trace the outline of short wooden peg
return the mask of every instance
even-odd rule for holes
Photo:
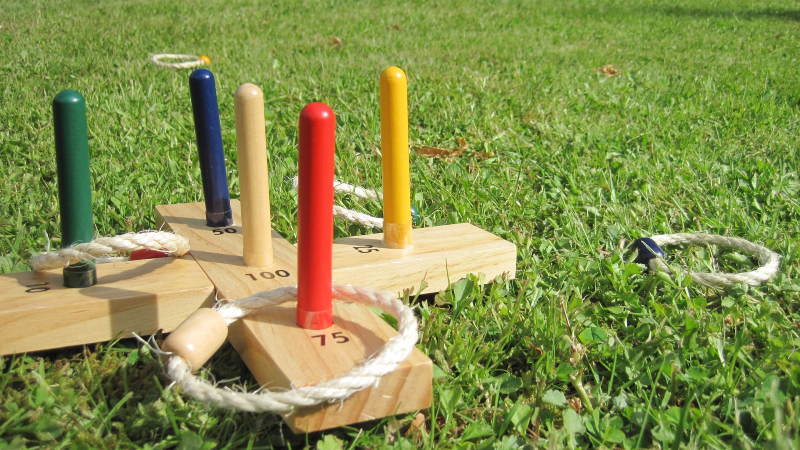
[[[234,97],[240,193],[243,241],[243,258],[245,266],[266,267],[273,264],[273,253],[271,231],[270,204],[263,92],[253,84],[248,83],[240,86],[237,90]]]
[[[162,350],[179,355],[188,361],[194,372],[202,367],[224,343],[228,334],[228,324],[222,316],[211,308],[201,308],[192,314],[169,335],[162,345]]]

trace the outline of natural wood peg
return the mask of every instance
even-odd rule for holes
[[[228,325],[224,318],[214,310],[209,308],[200,308],[190,316],[169,335],[162,346],[162,350],[179,355],[189,362],[194,372],[204,365],[226,340],[228,332]]]
[[[239,176],[240,186],[243,242],[243,258],[245,266],[268,267],[274,263],[270,219],[270,204],[263,91],[255,85],[248,83],[240,86],[237,90],[234,97]]]

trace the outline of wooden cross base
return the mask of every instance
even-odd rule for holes
[[[342,375],[376,351],[397,332],[364,305],[336,301],[334,305],[334,325],[326,330],[305,330],[296,326],[296,303],[273,307],[268,312],[243,319],[230,326],[229,338],[259,383],[268,388],[284,388],[313,384]],[[262,291],[296,284],[296,248],[273,230],[273,266],[260,268],[244,266],[242,255],[243,240],[241,226],[210,228],[205,225],[204,203],[162,205],[156,208],[157,220],[190,240],[192,254],[219,291],[219,297],[234,300]],[[393,372],[383,377],[377,386],[354,394],[342,403],[302,409],[284,418],[294,432],[312,432],[425,408],[430,406],[432,383],[432,362],[421,352],[414,348],[413,355]],[[235,225],[241,223],[240,204],[237,200],[230,200]],[[381,287],[366,282],[364,286]]]
[[[156,333],[159,329],[170,332],[200,307],[213,305],[214,287],[194,260],[188,256],[101,264],[97,265],[98,283],[94,286],[80,289],[64,287],[61,270],[0,275],[0,291],[4,294],[0,299],[0,355],[5,355],[108,341],[120,337],[130,337],[132,331],[143,335]]]
[[[383,246],[383,234],[376,234],[341,238],[334,241],[333,250],[333,278],[337,283],[369,286],[399,293],[408,290],[411,295],[418,293],[434,293],[447,289],[449,285],[471,273],[483,273],[489,281],[501,275],[511,278],[515,277],[517,252],[514,244],[470,224],[455,224],[426,228],[414,229],[412,233],[413,245],[405,249],[390,249]],[[420,286],[423,279],[427,284],[420,292]]]

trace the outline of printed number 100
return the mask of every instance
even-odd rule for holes
[[[290,273],[285,270],[278,270],[274,273],[270,272],[260,272],[259,276],[264,279],[273,279],[276,275],[279,277],[289,277]],[[253,273],[247,273],[246,276],[255,281],[257,278]]]

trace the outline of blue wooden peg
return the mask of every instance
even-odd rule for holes
[[[212,227],[228,226],[233,224],[228,188],[219,114],[214,75],[206,69],[197,69],[190,76],[189,83],[198,149],[206,211],[207,226]]]

